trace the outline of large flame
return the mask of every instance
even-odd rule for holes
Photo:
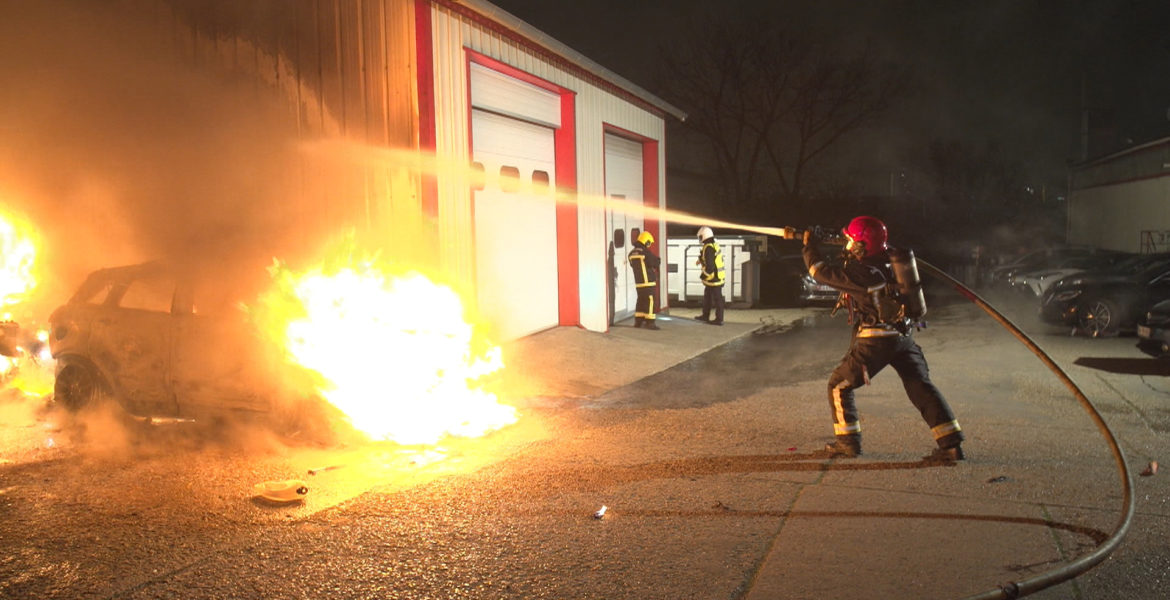
[[[354,428],[377,440],[389,440],[405,444],[435,443],[446,435],[479,436],[517,421],[516,409],[500,403],[493,394],[476,386],[477,380],[503,366],[499,347],[486,345],[477,353],[475,330],[465,319],[463,306],[457,293],[415,272],[395,275],[372,260],[348,260],[343,264],[319,266],[298,274],[278,261],[271,268],[276,288],[261,298],[260,307],[269,322],[266,326],[296,364],[320,376],[317,392],[347,416]]]
[[[48,352],[47,331],[24,328],[12,320],[11,310],[29,299],[37,285],[35,267],[39,239],[35,227],[17,215],[0,208],[0,310],[0,381],[4,390],[16,390],[28,396],[45,396],[53,390],[53,364]]]
[[[15,215],[7,214],[0,208],[0,307],[7,307],[25,300],[37,284],[33,269],[36,257],[36,232],[30,225]]]

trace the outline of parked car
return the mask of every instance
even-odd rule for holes
[[[1040,313],[1042,319],[1050,323],[1074,326],[1077,330],[1093,336],[1109,336],[1134,329],[1137,320],[1159,301],[1170,299],[1170,254],[1154,254],[1136,257],[1115,268],[1077,273],[1053,284],[1042,297]]]
[[[72,412],[111,398],[132,415],[143,417],[193,418],[266,415],[282,426],[292,426],[295,419],[321,403],[309,398],[300,398],[277,383],[290,381],[276,352],[256,335],[236,302],[220,286],[159,262],[103,269],[91,273],[67,302],[50,315],[49,349],[57,362],[54,401]]]
[[[1070,257],[1080,257],[1089,256],[1100,253],[1099,249],[1089,246],[1058,246],[1035,250],[1027,253],[1013,260],[990,268],[984,280],[986,284],[993,289],[1003,290],[1010,288],[1010,279],[1016,274],[1040,269],[1052,261]]]
[[[1136,330],[1136,334],[1139,339],[1138,347],[1149,354],[1158,357],[1170,357],[1170,299],[1154,304],[1139,321]]]
[[[771,257],[761,263],[760,300],[764,305],[796,307],[819,303],[832,303],[838,299],[838,291],[831,287],[817,282],[810,276],[800,254]]]
[[[1035,270],[1022,271],[1009,276],[1008,280],[1011,288],[1030,298],[1038,298],[1057,281],[1079,272],[1105,269],[1124,260],[1139,256],[1128,253],[1116,252],[1103,252],[1086,256],[1061,256],[1055,257]]]

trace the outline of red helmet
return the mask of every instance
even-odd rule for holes
[[[850,249],[860,256],[870,256],[878,254],[887,250],[888,233],[885,224],[877,218],[866,216],[855,217],[841,232],[856,246]],[[860,248],[855,247],[860,243]]]

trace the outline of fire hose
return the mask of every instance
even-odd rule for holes
[[[940,269],[920,259],[917,263],[933,276],[950,284],[962,295],[977,305],[1009,331],[1050,368],[1074,395],[1096,425],[1108,444],[1116,462],[1121,480],[1123,496],[1122,515],[1114,532],[1092,552],[1062,566],[1021,581],[1001,584],[998,588],[964,598],[963,600],[994,600],[1019,598],[1072,579],[1086,572],[1103,561],[1118,547],[1128,531],[1134,514],[1134,495],[1132,478],[1123,453],[1117,440],[1097,409],[1066,373],[1032,340],[1012,322],[970,289]]]
[[[1010,332],[1046,365],[1065,384],[1092,419],[1105,439],[1117,464],[1121,481],[1123,496],[1122,515],[1113,533],[1092,552],[1060,567],[1049,570],[1024,580],[1004,583],[997,588],[961,599],[966,600],[1010,600],[1022,597],[1072,579],[1086,572],[1103,561],[1118,547],[1128,531],[1135,511],[1132,476],[1118,441],[1094,405],[1056,362],[1013,322],[993,307],[972,290],[940,269],[925,261],[917,260],[916,263],[933,276],[949,284],[962,295],[978,306]],[[821,227],[810,227],[809,231],[822,243],[843,244],[844,240]],[[768,231],[788,239],[801,239],[803,232],[789,227]]]

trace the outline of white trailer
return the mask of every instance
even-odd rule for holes
[[[759,266],[763,255],[766,251],[766,236],[753,235],[723,236],[717,235],[715,239],[723,253],[726,278],[723,293],[726,302],[754,306],[759,300]],[[672,305],[695,304],[701,303],[704,295],[704,285],[701,280],[701,268],[698,263],[702,249],[702,245],[695,236],[667,238],[668,296]]]

